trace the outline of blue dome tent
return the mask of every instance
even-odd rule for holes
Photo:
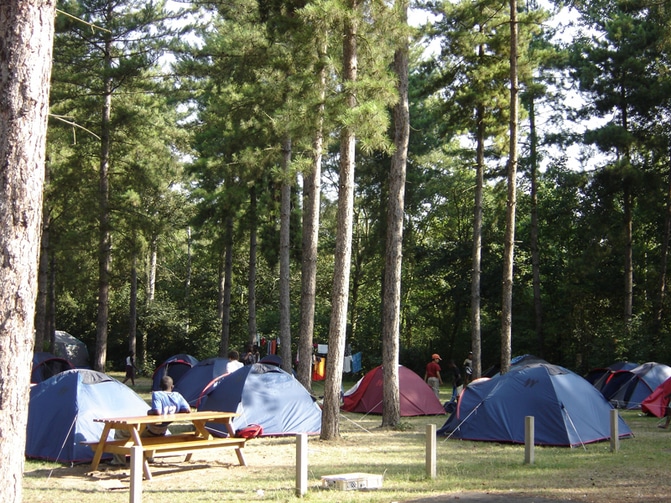
[[[510,443],[525,443],[525,416],[535,417],[535,444],[553,446],[576,446],[610,439],[610,412],[613,408],[596,389],[582,377],[562,367],[546,363],[536,363],[523,366],[514,366],[505,374],[471,383],[460,396],[456,410],[437,433],[452,438]],[[620,417],[619,430],[621,439],[632,436],[632,431]]]
[[[606,399],[616,408],[631,409],[640,409],[642,402],[660,385],[671,376],[671,367],[655,362],[647,362],[636,367],[630,370],[619,370],[612,373],[600,391]]]
[[[618,361],[604,368],[598,367],[590,370],[584,378],[593,385],[597,390],[601,391],[609,378],[614,372],[621,370],[631,370],[637,367],[637,363],[625,361]]]
[[[48,352],[35,352],[33,358],[31,376],[31,384],[40,383],[55,375],[66,370],[70,370],[75,368],[71,362],[64,358],[56,356]]]
[[[98,441],[103,430],[103,424],[93,421],[97,418],[103,418],[145,415],[149,408],[146,402],[130,388],[103,373],[85,369],[74,369],[62,372],[32,387],[30,393],[28,421],[26,435],[26,457],[61,462],[90,462],[93,457],[93,450],[80,442]],[[105,459],[109,459],[112,455],[105,455]]]
[[[167,359],[156,368],[153,374],[152,381],[152,391],[156,391],[160,390],[160,384],[161,380],[165,375],[169,375],[173,380],[173,384],[177,384],[182,377],[194,366],[198,364],[198,360],[193,356],[186,354],[177,354]]]
[[[199,399],[204,390],[216,379],[225,374],[228,362],[228,358],[212,357],[199,362],[186,372],[175,385],[174,390],[180,392],[189,404],[193,407],[198,407]]]
[[[221,377],[207,389],[197,410],[237,412],[241,415],[233,420],[233,427],[236,431],[252,424],[262,425],[263,431],[262,436],[277,436],[301,433],[318,434],[321,430],[321,409],[304,387],[290,374],[275,365],[259,363],[243,367],[235,372]],[[211,430],[224,431],[217,425],[207,425]]]

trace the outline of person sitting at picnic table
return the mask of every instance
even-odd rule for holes
[[[179,392],[173,391],[173,380],[169,375],[165,375],[161,380],[160,385],[160,391],[156,391],[152,392],[152,408],[148,411],[148,415],[163,415],[181,413],[190,413],[191,409],[189,404]],[[152,423],[148,425],[141,435],[146,437],[153,436],[161,436],[166,435],[170,422],[165,422],[156,424]],[[110,464],[113,466],[125,466],[126,462],[125,455],[114,454],[113,459]],[[119,429],[115,429],[115,439],[123,439],[130,438],[130,434],[127,430]],[[149,463],[154,460],[148,459]]]

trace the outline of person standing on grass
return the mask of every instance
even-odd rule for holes
[[[452,359],[450,360],[447,366],[448,368],[448,372],[451,377],[452,381],[452,394],[451,401],[455,400],[458,394],[457,392],[459,387],[463,383],[461,374],[457,366]]]
[[[439,399],[439,386],[442,385],[442,379],[440,374],[441,368],[438,362],[442,360],[438,354],[433,354],[431,362],[427,363],[424,379],[427,383],[433,390],[437,398]]]
[[[466,358],[463,363],[464,370],[464,374],[463,378],[464,386],[466,386],[470,383],[472,379],[472,375],[473,371],[472,372],[473,362],[472,364],[473,354],[471,350]]]
[[[135,386],[135,372],[137,369],[135,365],[134,352],[130,351],[126,358],[125,364],[125,368],[126,374],[122,384],[125,384],[130,378],[132,386]]]
[[[234,372],[240,368],[241,368],[245,365],[239,361],[239,353],[235,350],[231,350],[228,354],[228,362],[226,366],[226,373],[230,374],[230,373]]]

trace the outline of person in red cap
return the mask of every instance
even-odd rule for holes
[[[441,361],[441,357],[437,354],[432,354],[432,361],[427,364],[424,379],[427,383],[433,390],[437,398],[439,399],[439,386],[442,385],[442,379],[440,374],[441,368],[438,362]]]

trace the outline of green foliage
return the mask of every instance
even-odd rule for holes
[[[281,183],[292,182],[291,329],[297,335],[300,303],[300,175],[311,166],[315,111],[321,105],[316,76],[327,67],[325,144],[314,341],[328,342],[338,190],[339,129],[350,126],[358,136],[352,269],[347,339],[367,370],[381,363],[381,308],[387,188],[391,149],[389,109],[397,101],[390,67],[394,47],[410,30],[395,23],[389,4],[365,2],[360,33],[359,79],[352,90],[340,86],[341,26],[347,12],[339,1],[294,2],[243,0],[202,3],[209,20],[186,37],[169,41],[177,60],[173,68],[156,65],[171,32],[164,23],[167,13],[153,12],[141,2],[120,2],[111,20],[102,15],[105,2],[60,1],[60,9],[113,30],[115,51],[110,192],[113,245],[108,355],[111,368],[119,368],[128,343],[131,266],[138,259],[138,340],[147,354],[145,369],[173,354],[187,352],[201,359],[217,354],[222,331],[218,305],[225,244],[232,242],[230,347],[241,348],[248,342],[250,231],[257,231],[256,318],[259,335],[268,339],[279,336],[278,257]],[[551,118],[539,125],[541,170],[537,179],[543,343],[539,341],[534,318],[529,181],[520,177],[513,313],[513,354],[540,353],[549,361],[582,370],[620,360],[671,360],[669,301],[664,298],[661,324],[655,322],[661,275],[665,269],[664,240],[668,203],[669,17],[656,2],[576,2],[586,27],[597,30],[596,37],[577,36],[568,50],[549,43],[543,10],[527,9],[521,14],[521,80],[526,103],[552,107]],[[423,31],[440,49],[423,60],[414,50],[410,77],[411,135],[405,196],[400,361],[421,374],[431,352],[460,363],[471,346],[470,320],[475,150],[472,141],[478,131],[476,108],[483,107],[486,163],[481,280],[482,368],[498,363],[503,239],[506,197],[504,184],[508,118],[508,23],[503,3],[483,2],[425,2],[425,7],[438,18]],[[48,147],[49,182],[45,194],[57,324],[94,347],[98,276],[98,203],[101,90],[104,74],[99,46],[106,33],[59,14],[57,24]],[[627,326],[623,320],[624,187],[633,193],[634,317]],[[592,172],[568,168],[570,141],[608,153]],[[574,117],[606,119],[582,135],[567,129]],[[149,253],[155,243],[158,260],[155,298],[149,299]],[[287,173],[280,169],[283,138],[292,138],[292,167]],[[571,85],[587,99],[579,110],[567,110]],[[357,91],[358,106],[349,110],[343,106],[345,91]],[[124,39],[131,27],[144,37]],[[227,219],[233,222],[233,236],[225,234]]]

